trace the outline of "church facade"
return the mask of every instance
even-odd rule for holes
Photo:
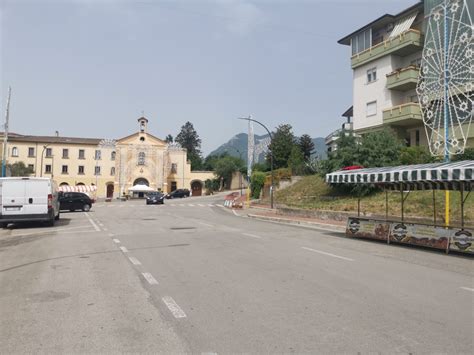
[[[177,189],[184,188],[191,190],[193,196],[204,194],[204,180],[215,178],[213,172],[201,171],[191,171],[191,166],[187,159],[187,151],[176,144],[169,144],[148,132],[148,119],[141,116],[138,120],[138,131],[130,135],[116,140],[95,138],[62,137],[58,134],[54,136],[33,136],[11,133],[8,138],[7,153],[7,164],[22,162],[34,171],[33,176],[51,176],[61,187],[89,187],[89,190],[96,190],[95,194],[99,198],[116,198],[126,195],[134,197],[141,197],[145,191],[152,189],[156,191],[169,192]]]

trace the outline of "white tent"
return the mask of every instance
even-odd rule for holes
[[[130,192],[148,192],[155,191],[154,189],[146,185],[140,184],[136,185],[135,185],[127,190]]]

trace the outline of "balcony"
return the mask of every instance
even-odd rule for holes
[[[358,53],[351,57],[351,65],[353,69],[368,63],[374,60],[389,54],[393,54],[401,56],[405,56],[422,50],[423,42],[423,37],[419,31],[412,29],[404,32],[395,38],[389,39]]]
[[[422,116],[421,109],[418,103],[408,103],[401,105],[392,107],[392,108],[383,111],[383,120],[384,124],[395,126],[409,126],[418,125],[422,124]]]
[[[410,90],[415,89],[418,81],[419,73],[419,68],[415,66],[411,66],[395,71],[387,75],[387,83],[386,85],[388,89],[403,91],[407,91]]]

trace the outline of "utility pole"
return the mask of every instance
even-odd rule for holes
[[[7,150],[8,139],[9,121],[9,110],[11,95],[11,87],[9,87],[6,108],[5,120],[4,131],[3,152],[2,161],[2,177],[6,177],[6,170]]]
[[[275,208],[274,207],[274,184],[273,163],[273,152],[269,148],[270,156],[271,174],[271,178],[270,195],[271,209]],[[270,138],[270,144],[272,143],[273,139],[272,133],[270,131],[265,125],[249,116],[250,117],[240,117],[237,119],[245,120],[257,123],[258,124],[264,128],[267,132]]]

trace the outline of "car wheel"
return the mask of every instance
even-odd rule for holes
[[[55,216],[55,220],[59,220],[60,218],[60,213],[59,211],[57,216]]]
[[[84,204],[82,208],[83,211],[86,212],[90,211],[91,206],[88,204]]]
[[[55,225],[55,220],[57,219],[53,218],[46,223],[47,226],[52,227]]]

